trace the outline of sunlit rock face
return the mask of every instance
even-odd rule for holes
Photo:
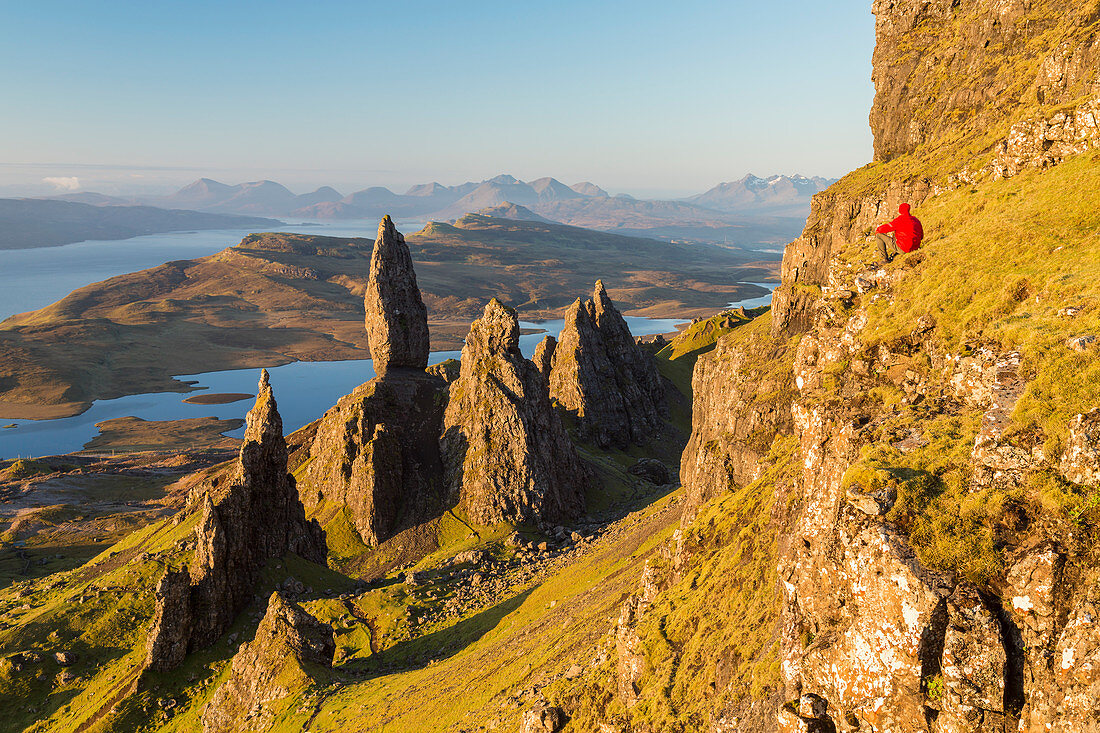
[[[608,296],[602,281],[598,281],[591,299],[579,299],[567,310],[564,326],[552,355],[549,381],[551,398],[575,417],[580,437],[604,448],[643,444],[660,430],[663,415],[666,411],[664,389],[654,358],[640,349],[635,342],[625,321]]]
[[[494,299],[487,305],[481,318],[473,323],[462,353],[460,377],[450,385],[450,395],[444,419],[443,452],[451,500],[460,504],[471,519],[486,524],[504,521],[560,520],[578,516],[584,511],[584,492],[590,481],[590,473],[577,454],[556,411],[551,406],[542,374],[519,351],[519,327],[516,313]]]

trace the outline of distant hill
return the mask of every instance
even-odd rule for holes
[[[206,178],[202,178],[171,195],[149,200],[148,203],[164,207],[214,212],[278,216],[288,214],[296,209],[341,200],[341,194],[331,187],[322,187],[311,193],[296,195],[284,186],[273,181],[265,180],[228,185]]]
[[[500,205],[486,208],[463,217],[459,222],[475,216],[491,218],[550,223],[556,223],[535,213],[526,207],[510,203],[505,203]]]
[[[135,205],[94,205],[70,201],[33,199],[0,199],[0,249],[19,249],[61,245],[87,240],[114,240],[172,231],[223,229],[269,229],[282,223],[274,219],[167,209]]]
[[[737,181],[721,183],[706,192],[687,198],[687,202],[725,213],[782,214],[803,217],[808,214],[810,197],[832,184],[835,180],[818,177],[809,178],[801,175],[790,176],[774,175],[764,179],[750,174]]]

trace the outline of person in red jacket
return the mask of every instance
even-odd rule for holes
[[[910,214],[910,206],[907,202],[899,206],[899,216],[889,223],[879,226],[876,231],[877,244],[883,263],[889,263],[898,253],[907,253],[919,249],[924,235],[921,223],[918,219]]]

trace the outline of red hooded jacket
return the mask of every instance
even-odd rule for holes
[[[921,222],[915,217],[910,214],[910,204],[904,203],[899,206],[899,216],[889,223],[881,225],[876,231],[880,233],[895,232],[895,241],[900,251],[907,253],[919,249],[924,234]]]

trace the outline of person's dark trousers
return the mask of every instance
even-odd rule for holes
[[[901,252],[897,245],[893,233],[876,233],[877,245],[883,263],[888,263]]]

